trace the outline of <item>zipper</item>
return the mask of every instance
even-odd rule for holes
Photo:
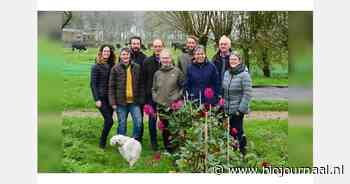
[[[229,94],[231,83],[233,78],[233,74],[232,76],[230,73],[231,77],[228,87],[227,91],[228,95],[228,114],[230,111],[230,92]]]

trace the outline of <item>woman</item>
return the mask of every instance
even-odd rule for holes
[[[196,47],[193,52],[194,60],[187,69],[186,84],[186,91],[190,94],[191,98],[194,97],[194,100],[199,99],[200,103],[215,105],[217,102],[220,95],[220,84],[218,72],[214,64],[208,61],[203,47]]]
[[[171,107],[171,104],[178,100],[182,98],[182,94],[184,83],[184,76],[182,72],[178,68],[173,65],[170,53],[170,51],[166,49],[163,49],[160,54],[160,58],[161,66],[159,70],[154,74],[152,90],[152,97],[157,106],[158,112],[162,114],[166,113],[158,106],[167,107]],[[174,151],[170,143],[170,133],[167,129],[168,121],[166,118],[160,116],[159,119],[163,124],[164,128],[162,131],[164,146],[167,151],[171,153]]]
[[[114,48],[109,45],[102,45],[99,49],[96,59],[96,63],[92,67],[91,72],[91,76],[90,85],[95,104],[98,109],[102,115],[104,120],[104,124],[102,132],[100,137],[99,146],[104,149],[106,146],[106,141],[109,132],[113,124],[113,117],[112,119],[113,110],[109,103],[108,96],[108,84],[110,72],[111,69],[115,63],[115,59]]]
[[[240,55],[236,52],[230,53],[229,62],[229,68],[224,74],[223,86],[224,108],[225,113],[229,115],[229,121],[231,133],[235,140],[238,140],[239,144],[240,151],[244,156],[246,152],[245,146],[247,141],[244,133],[243,126],[243,122],[244,114],[247,114],[249,111],[249,104],[251,100],[252,96],[252,81],[250,75],[247,70],[245,65],[242,63]]]
[[[117,130],[117,134],[127,135],[127,118],[130,111],[132,117],[133,123],[133,135],[132,137],[141,142],[142,116],[140,108],[140,104],[144,104],[144,84],[141,79],[141,69],[139,65],[130,60],[130,50],[127,48],[121,48],[120,54],[119,63],[114,66],[111,71],[109,82],[109,100],[111,104],[113,109],[116,110],[119,122]]]

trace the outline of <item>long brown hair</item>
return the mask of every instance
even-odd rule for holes
[[[110,50],[110,56],[107,60],[107,63],[112,66],[115,64],[116,57],[114,53],[114,47],[112,45],[104,44],[102,45],[101,45],[98,51],[96,59],[96,63],[99,64],[103,64],[105,62],[103,58],[102,57],[102,52],[105,47],[108,47]]]

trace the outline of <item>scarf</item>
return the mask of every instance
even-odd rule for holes
[[[235,67],[234,68],[230,67],[229,71],[231,75],[236,75],[244,71],[245,71],[246,66],[244,65],[246,64],[241,63]]]
[[[172,64],[168,65],[163,65],[162,63],[160,70],[162,71],[166,71],[164,72],[172,70],[174,67]]]

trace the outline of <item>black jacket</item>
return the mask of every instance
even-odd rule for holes
[[[137,53],[131,52],[131,59],[129,59],[133,61],[140,66],[142,69],[143,67],[144,60],[145,60],[147,56],[142,52],[140,51]]]
[[[108,84],[110,72],[111,69],[113,64],[94,64],[91,69],[90,82],[90,86],[92,93],[92,95],[95,101],[106,99],[108,99]]]
[[[156,57],[157,56],[153,55],[149,57],[144,61],[143,72],[142,79],[143,77],[143,82],[145,85],[145,91],[146,95],[145,97],[146,103],[150,103],[152,100],[152,94],[153,78],[156,71],[158,71],[161,66],[160,61],[156,61]]]
[[[223,79],[225,71],[229,68],[229,55],[228,55],[223,58],[220,55],[220,51],[219,51],[213,56],[212,61],[213,63],[216,67],[218,71],[219,76],[220,86],[221,86]],[[230,50],[230,54],[232,52],[231,48]]]

